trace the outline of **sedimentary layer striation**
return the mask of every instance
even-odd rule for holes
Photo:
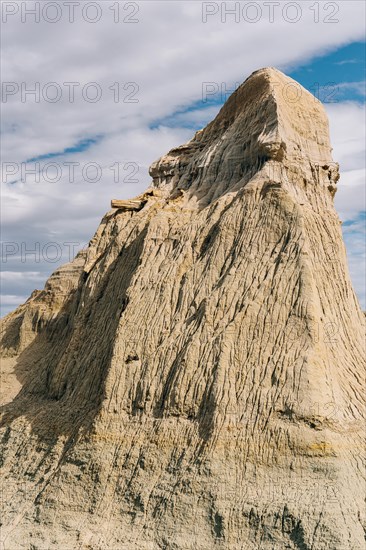
[[[364,318],[351,285],[339,219],[332,203],[339,177],[338,166],[332,159],[327,117],[321,104],[308,92],[274,68],[254,72],[227,101],[213,122],[186,144],[172,150],[151,166],[152,188],[133,201],[115,201],[85,251],[52,275],[42,289],[2,321],[3,397],[0,438],[3,495],[1,536],[5,550],[74,548],[145,550],[149,549],[316,550],[361,550],[364,546],[364,472],[361,461],[364,430]]]

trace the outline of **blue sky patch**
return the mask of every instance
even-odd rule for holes
[[[25,163],[36,162],[53,158],[58,157],[69,154],[74,154],[86,151],[93,145],[97,144],[103,139],[103,135],[98,135],[94,137],[82,139],[73,146],[64,149],[63,151],[44,154],[27,160]]]
[[[365,101],[365,78],[366,46],[365,42],[355,42],[331,52],[321,57],[315,59],[293,70],[285,72],[291,77],[296,80],[324,103],[329,103],[343,101]]]
[[[355,42],[328,53],[320,57],[308,61],[296,68],[288,69],[280,66],[279,69],[283,70],[286,74],[297,81],[308,90],[323,103],[337,103],[343,101],[356,101],[364,104],[365,98],[365,82],[366,42]],[[172,128],[189,128],[196,131],[206,125],[212,118],[212,108],[217,106],[217,111],[223,105],[229,96],[240,83],[202,83],[202,97],[188,106],[183,107],[166,117],[154,121],[149,127],[155,129],[161,126]]]

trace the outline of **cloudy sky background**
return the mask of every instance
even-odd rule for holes
[[[42,2],[39,21],[28,11],[37,9],[36,2],[2,2],[2,190],[2,273],[1,278],[2,316],[23,302],[35,288],[42,288],[48,275],[89,241],[113,198],[127,198],[138,194],[149,185],[148,165],[172,147],[183,143],[213,118],[231,91],[257,68],[275,66],[299,81],[325,104],[329,116],[334,159],[340,163],[341,176],[335,205],[342,220],[351,274],[361,305],[365,310],[365,82],[365,4],[361,1],[317,2],[239,2],[161,1],[149,0],[140,2],[74,2],[74,15],[70,2]],[[40,97],[24,93],[39,86]],[[237,4],[241,13],[224,15]],[[25,169],[41,170],[39,176],[24,173]],[[203,94],[203,88],[213,92],[208,96]],[[99,100],[93,101],[97,92],[101,93]],[[74,85],[74,99],[70,92]]]

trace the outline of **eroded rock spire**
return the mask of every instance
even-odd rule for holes
[[[322,105],[310,94],[274,68],[255,72],[229,99],[213,122],[186,144],[169,152],[151,166],[152,186],[143,196],[111,210],[103,219],[87,250],[51,276],[45,287],[3,320],[2,336],[4,383],[7,390],[1,423],[2,484],[13,489],[4,503],[2,535],[5,548],[121,548],[143,550],[154,548],[205,550],[211,548],[257,550],[309,549],[350,550],[361,549],[364,541],[363,472],[361,465],[364,430],[364,318],[351,285],[339,220],[332,203],[339,171],[331,156],[327,121]]]

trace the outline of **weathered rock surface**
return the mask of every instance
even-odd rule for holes
[[[2,321],[5,396],[0,431],[3,496],[1,537],[4,549],[129,549],[358,550],[364,548],[364,470],[362,464],[364,425],[364,318],[351,285],[339,220],[333,205],[339,169],[332,160],[326,115],[321,104],[302,88],[291,102],[286,91],[291,80],[275,69],[263,69],[253,74],[229,99],[214,121],[186,144],[169,152],[151,166],[152,187],[141,210],[111,210],[104,218],[86,252],[51,277],[44,288]]]

